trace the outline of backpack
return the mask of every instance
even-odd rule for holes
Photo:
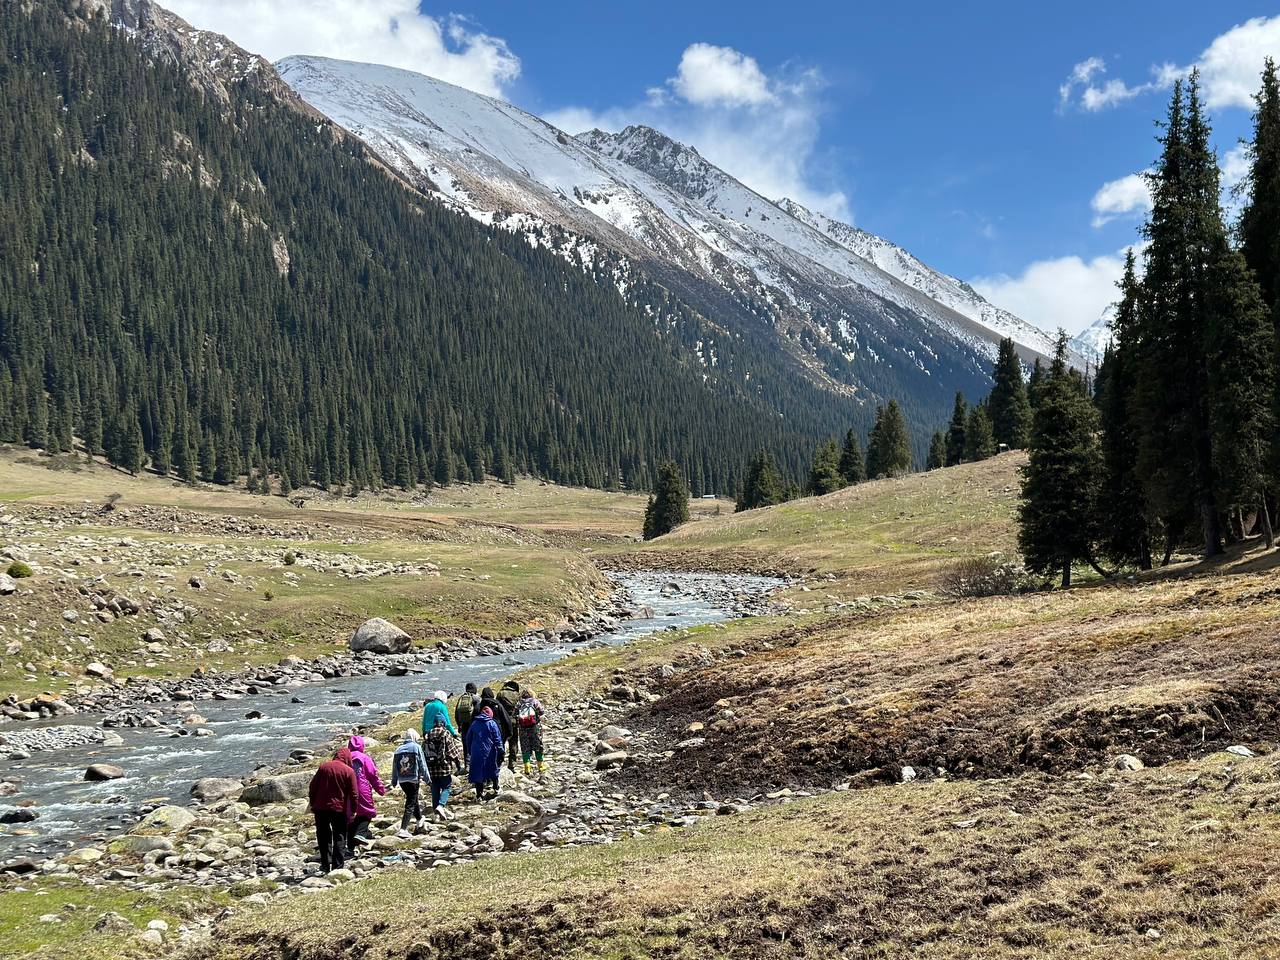
[[[416,754],[411,751],[403,751],[396,754],[398,778],[402,781],[413,781],[419,778],[417,759]]]
[[[519,726],[524,727],[532,727],[536,726],[539,720],[533,699],[520,701],[517,715]]]
[[[473,695],[464,694],[456,708],[455,715],[455,719],[460,729],[470,725],[475,716],[478,698]]]
[[[442,738],[437,736],[429,736],[424,743],[424,755],[428,764],[444,762],[444,752]]]

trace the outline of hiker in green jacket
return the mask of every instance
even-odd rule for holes
[[[467,732],[474,717],[478,713],[480,702],[477,686],[474,682],[468,682],[462,695],[455,706],[454,718],[463,744],[463,755],[464,765],[469,765],[469,752],[467,746]]]
[[[421,727],[423,737],[427,736],[435,726],[437,718],[441,718],[451,733],[456,737],[458,732],[450,715],[447,704],[448,698],[448,691],[438,690],[433,694],[433,698],[427,701],[424,707]]]

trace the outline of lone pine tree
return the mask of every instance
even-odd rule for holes
[[[668,533],[689,519],[689,490],[685,478],[678,465],[673,461],[666,461],[659,466],[656,485],[646,507],[643,530],[643,539],[649,540]]]
[[[747,469],[743,485],[736,502],[735,512],[773,505],[782,502],[786,497],[783,479],[771,454],[766,451],[760,451],[752,459]]]
[[[1101,460],[1097,437],[1097,411],[1081,387],[1081,381],[1068,370],[1065,359],[1066,337],[1060,334],[1053,364],[1041,383],[1039,401],[1033,417],[1028,462],[1023,469],[1019,513],[1018,544],[1028,570],[1045,576],[1060,574],[1063,588],[1070,586],[1072,565],[1079,560],[1093,563],[1097,537],[1097,501],[1101,472]]]

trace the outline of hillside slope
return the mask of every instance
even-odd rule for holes
[[[65,451],[74,434],[133,470],[148,460],[159,470],[224,482],[270,472],[288,487],[311,481],[364,487],[526,472],[573,484],[645,486],[658,459],[678,457],[698,492],[733,489],[745,450],[766,445],[797,473],[817,440],[857,421],[859,404],[789,375],[774,351],[748,335],[727,333],[608,253],[560,256],[457,215],[370,168],[367,150],[353,138],[336,138],[252,83],[228,82],[226,102],[194,88],[182,64],[152,59],[137,32],[75,21],[70,1],[10,8],[3,25],[3,97],[0,218],[6,253],[0,271],[0,439]]]

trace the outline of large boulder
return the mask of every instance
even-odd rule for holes
[[[85,781],[108,781],[124,777],[124,770],[117,765],[105,763],[96,763],[91,765],[85,770],[84,777]]]
[[[135,829],[140,832],[147,831],[152,831],[164,833],[177,833],[192,825],[197,818],[195,814],[189,809],[172,805],[165,805],[157,808],[145,816]]]
[[[368,651],[380,654],[395,654],[411,652],[412,640],[406,632],[383,618],[372,618],[363,623],[353,634],[349,642],[350,649],[354,651]]]
[[[238,779],[210,777],[201,779],[195,782],[191,789],[192,797],[202,802],[208,803],[213,802],[237,795],[243,790],[243,784]]]
[[[312,773],[306,771],[269,777],[246,786],[240,797],[241,802],[251,805],[261,805],[286,802],[307,796]]]

